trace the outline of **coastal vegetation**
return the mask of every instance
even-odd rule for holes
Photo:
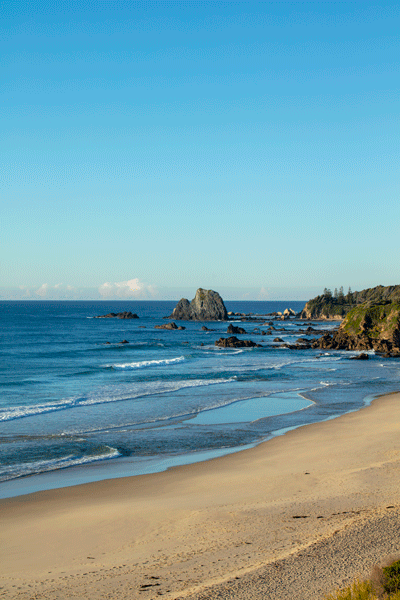
[[[331,290],[325,288],[323,294],[318,296],[307,303],[300,316],[307,319],[332,319],[336,318],[339,319],[343,318],[352,307],[353,305],[352,293],[350,287],[347,295],[344,295],[342,286],[338,292],[335,288],[335,292],[332,294]]]
[[[330,335],[329,331],[313,343],[313,347],[323,349],[356,350],[372,350],[386,356],[400,357],[400,303],[382,301],[377,304],[366,302],[350,310],[337,330]]]
[[[342,321],[339,329],[331,334],[327,333],[312,343],[313,348],[348,350],[373,350],[387,356],[400,356],[400,285],[385,287],[379,286],[358,292],[352,292],[350,287],[346,295],[343,290],[343,287],[333,293],[325,287],[324,293],[308,302],[299,316],[303,319],[338,320]]]
[[[393,286],[378,286],[360,291],[352,292],[350,287],[345,295],[342,286],[339,290],[335,289],[333,293],[330,289],[325,288],[322,294],[308,301],[300,314],[300,318],[305,319],[321,319],[342,320],[350,310],[357,306],[365,303],[372,304],[400,302],[400,285]]]
[[[376,304],[365,303],[352,309],[347,315],[345,320],[342,325],[342,330],[351,336],[358,336],[368,332],[368,336],[375,339],[383,338],[388,339],[392,339],[398,327],[400,316],[400,303],[388,302],[382,301]]]
[[[400,600],[400,559],[388,565],[381,567],[376,566],[373,571],[370,579],[364,581],[356,580],[349,586],[325,597],[325,600]]]

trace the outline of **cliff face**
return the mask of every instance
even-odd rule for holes
[[[370,301],[362,304],[350,310],[338,330],[331,335],[326,334],[314,343],[314,347],[325,349],[364,350],[374,350],[387,356],[393,356],[400,357],[400,303],[384,301],[375,304]]]
[[[393,348],[400,348],[400,303],[384,303],[374,304],[367,302],[355,308],[349,312],[341,326],[340,330],[350,338],[355,340],[367,336],[370,340],[373,348],[377,348],[383,341]]]
[[[190,302],[184,298],[179,301],[169,318],[180,320],[193,320],[204,321],[208,320],[212,321],[221,320],[228,320],[228,315],[223,301],[220,295],[216,292],[212,290],[206,290],[199,288],[196,293],[195,298]]]
[[[351,305],[341,305],[340,307],[336,306],[327,305],[323,302],[317,303],[314,301],[310,301],[306,303],[304,308],[300,314],[300,319],[309,320],[332,320],[341,321],[344,317],[347,311],[351,309]]]
[[[350,293],[340,298],[335,298],[330,295],[320,295],[308,301],[300,314],[300,318],[308,320],[312,319],[325,320],[341,320],[356,306],[365,303],[376,304],[380,302],[400,302],[400,285],[394,286],[378,286],[357,292]]]

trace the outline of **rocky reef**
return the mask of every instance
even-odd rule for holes
[[[186,299],[182,298],[177,304],[172,313],[168,318],[179,320],[216,321],[223,320],[228,320],[228,314],[221,296],[216,292],[212,290],[206,290],[199,288],[196,293],[195,298],[190,302]]]
[[[215,341],[215,345],[220,347],[229,348],[255,347],[263,347],[250,340],[239,340],[236,336],[232,336],[228,338],[219,338],[219,340]]]
[[[386,356],[393,356],[400,357],[400,302],[383,301],[379,302],[368,301],[350,310],[337,331],[332,334],[327,333],[317,340],[313,341],[312,345],[314,348],[348,350],[373,350]]]
[[[234,325],[232,324],[230,324],[227,329],[227,334],[236,334],[234,335],[241,334],[245,334],[247,333],[245,329]]]

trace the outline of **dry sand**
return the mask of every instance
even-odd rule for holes
[[[195,600],[217,598],[241,600],[322,599],[323,595],[359,575],[367,575],[374,563],[400,550],[400,392],[376,399],[369,407],[327,422],[306,426],[242,452],[203,463],[175,468],[164,473],[105,481],[38,493],[0,501],[0,596],[9,599],[81,599],[146,600],[158,598]]]

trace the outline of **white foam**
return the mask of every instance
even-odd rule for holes
[[[75,408],[82,406],[89,406],[129,400],[142,397],[167,393],[178,391],[185,388],[214,385],[236,381],[236,377],[205,380],[198,379],[185,381],[169,382],[160,382],[135,392],[130,386],[126,389],[120,386],[104,390],[98,395],[89,396],[87,397],[69,398],[45,404],[39,404],[27,406],[20,406],[4,409],[0,409],[0,421],[8,421],[48,413]]]
[[[168,359],[151,360],[126,363],[120,363],[116,364],[106,365],[107,368],[111,367],[115,369],[135,369],[173,364],[180,363],[186,360],[184,356],[174,358]]]
[[[116,458],[123,455],[116,449],[109,447],[109,451],[100,455],[75,457],[71,455],[56,459],[28,462],[15,465],[3,466],[0,471],[0,482],[18,478],[34,474],[47,472],[74,466]]]

